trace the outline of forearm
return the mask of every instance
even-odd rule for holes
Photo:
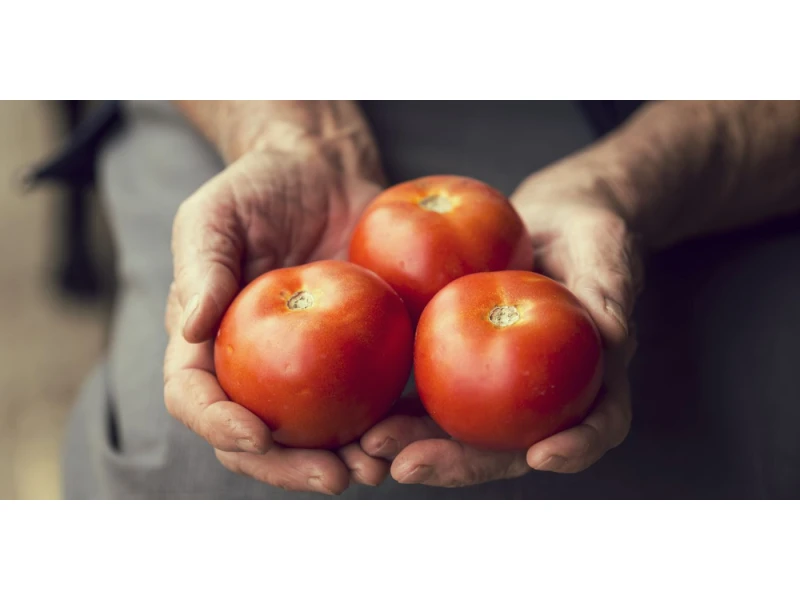
[[[613,174],[610,180],[618,183],[618,195],[625,211],[652,247],[662,247],[691,237],[733,229],[800,210],[800,102],[699,101],[695,102],[661,102],[645,107],[617,132],[599,144]]]
[[[174,101],[180,110],[215,147],[227,162],[233,162],[245,153],[253,151],[269,151],[291,153],[324,153],[342,171],[374,180],[382,178],[378,150],[368,124],[356,103],[349,101]]]

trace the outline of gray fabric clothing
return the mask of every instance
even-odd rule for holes
[[[800,412],[796,341],[800,335],[800,277],[784,267],[800,259],[800,229],[793,226],[766,234],[756,231],[686,245],[655,258],[648,267],[648,285],[637,310],[641,346],[631,369],[635,426],[626,442],[589,470],[577,475],[535,473],[519,479],[454,490],[398,484],[390,479],[380,487],[352,486],[341,498],[719,498],[798,497],[800,454],[796,425]],[[318,495],[286,492],[229,472],[216,461],[211,446],[167,415],[163,399],[162,363],[167,341],[163,326],[164,306],[172,276],[170,237],[173,217],[180,203],[224,166],[214,151],[171,105],[165,102],[126,103],[128,125],[105,150],[101,162],[102,188],[118,250],[121,286],[108,357],[86,383],[70,421],[64,455],[65,491],[68,498],[323,498]],[[363,104],[376,133],[390,175],[394,182],[433,173],[458,173],[480,178],[509,194],[526,175],[586,145],[593,135],[575,105],[565,102],[368,102]]]

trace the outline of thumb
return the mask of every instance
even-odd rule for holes
[[[610,346],[616,348],[624,346],[629,336],[629,322],[637,294],[641,287],[642,273],[641,258],[634,238],[623,219],[611,211],[587,211],[584,216],[571,218],[563,231],[563,267],[565,283],[584,304],[591,314],[603,337]]]
[[[212,338],[225,311],[238,291],[241,274],[241,264],[245,243],[244,228],[237,213],[232,190],[224,172],[203,186],[178,209],[173,225],[172,246],[175,290],[182,310],[180,328],[185,339],[191,343],[199,343]]]
[[[607,345],[611,348],[624,348],[629,336],[629,322],[635,301],[643,282],[643,265],[640,245],[624,216],[617,184],[612,185],[587,154],[566,159],[531,176],[522,183],[512,196],[512,201],[523,219],[534,243],[536,269],[564,283],[579,299],[590,313]]]

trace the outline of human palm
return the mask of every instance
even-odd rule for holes
[[[536,270],[564,283],[588,309],[599,329],[605,346],[605,382],[591,412],[581,424],[543,440],[522,452],[495,452],[483,451],[452,439],[412,402],[400,404],[394,414],[372,428],[361,439],[362,448],[371,456],[392,461],[391,474],[399,482],[448,487],[468,486],[494,480],[518,477],[534,469],[570,473],[584,470],[601,458],[607,451],[621,443],[629,431],[631,416],[627,368],[635,348],[635,337],[630,335],[628,322],[641,279],[641,271],[636,244],[612,190],[592,168],[591,163],[578,155],[530,177],[513,194],[512,201],[522,217],[534,243]]]
[[[166,325],[170,338],[164,365],[166,406],[171,414],[212,444],[221,463],[232,470],[286,489],[339,494],[353,481],[377,486],[388,473],[385,461],[367,456],[356,443],[335,452],[287,449],[273,443],[267,426],[251,412],[227,399],[214,374],[213,338],[222,315],[243,285],[269,270],[329,258],[346,258],[350,233],[363,209],[381,189],[378,183],[345,176],[323,156],[299,159],[279,153],[248,153],[211,180],[180,206],[173,228],[174,279],[168,299]]]

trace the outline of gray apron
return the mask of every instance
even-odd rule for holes
[[[800,237],[795,226],[778,231],[754,232],[688,244],[653,259],[648,268],[648,285],[637,310],[641,347],[632,367],[634,428],[625,443],[583,474],[533,473],[523,478],[458,489],[400,485],[390,479],[377,488],[354,485],[339,498],[702,498],[797,497],[800,450],[795,428],[800,416],[800,374],[795,340],[800,339],[800,279],[783,268],[800,260]],[[165,498],[276,499],[324,498],[318,495],[287,492],[229,472],[218,463],[210,446],[167,414],[163,398],[162,364],[167,341],[163,326],[165,300],[172,277],[170,242],[172,220],[180,203],[224,167],[215,152],[168,102],[134,102],[125,104],[127,125],[103,151],[100,164],[101,187],[117,249],[120,287],[108,354],[85,384],[69,422],[64,454],[64,486],[66,498]],[[576,106],[568,102],[368,102],[363,105],[377,136],[390,178],[397,181],[432,173],[455,173],[478,177],[509,194],[526,175],[583,147],[595,137]],[[753,290],[755,280],[764,292]]]

